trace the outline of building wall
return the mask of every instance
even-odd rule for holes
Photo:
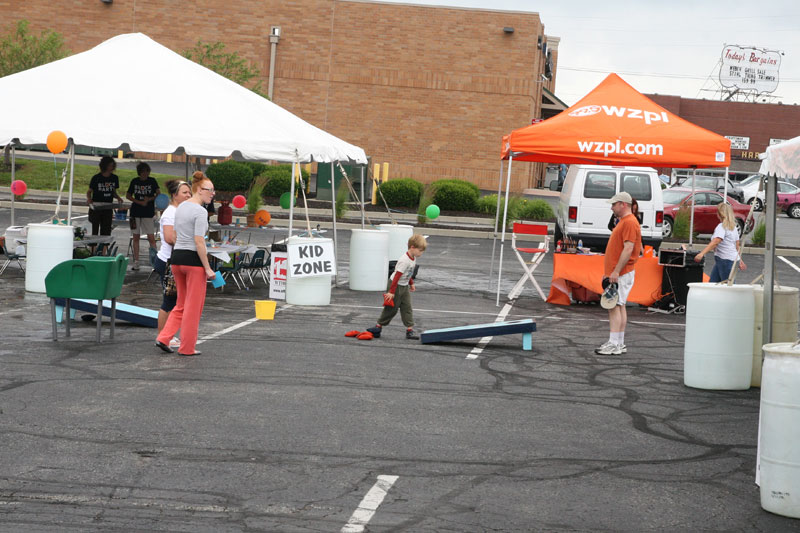
[[[723,136],[750,137],[748,150],[731,149],[732,170],[741,170],[755,173],[761,164],[757,154],[764,152],[769,145],[770,139],[790,139],[800,135],[800,106],[792,105],[721,101],[682,98],[677,96],[655,95],[646,95],[658,104],[682,118]]]
[[[62,34],[72,52],[81,52],[115,35],[139,31],[178,52],[191,48],[199,40],[224,42],[228,51],[236,51],[260,69],[265,93],[269,69],[269,26],[278,25],[282,30],[275,63],[274,102],[324,130],[365,149],[374,162],[390,162],[390,177],[412,177],[426,183],[444,177],[466,178],[485,190],[497,188],[501,135],[530,123],[531,118],[540,116],[543,58],[536,39],[544,32],[538,14],[378,3],[355,0],[246,0],[179,2],[172,0],[115,0],[109,5],[96,0],[69,3],[70,8],[57,8],[44,0],[0,0],[0,11],[28,19],[33,30],[51,29]],[[516,191],[534,186],[543,173],[543,165],[515,165],[511,188]],[[98,65],[98,78],[110,83],[138,83],[135,73],[124,73],[124,65],[108,65],[106,70]],[[502,30],[507,25],[515,29],[510,35]]]

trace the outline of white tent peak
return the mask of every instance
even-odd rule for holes
[[[51,130],[62,130],[79,145],[113,148],[126,144],[134,151],[172,153],[182,148],[190,155],[225,157],[238,150],[246,159],[309,162],[349,161],[367,163],[364,151],[312,125],[248,89],[174,52],[140,32],[115,36],[84,52],[0,79],[0,94],[15,105],[6,107],[0,127],[0,146],[18,138],[22,144],[44,143]]]

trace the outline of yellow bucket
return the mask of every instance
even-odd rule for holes
[[[273,320],[276,308],[276,301],[265,300],[263,301],[255,301],[255,308],[256,318],[260,320]]]

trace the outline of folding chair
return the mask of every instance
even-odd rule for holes
[[[12,261],[16,261],[21,271],[24,273],[25,271],[24,267],[21,261],[25,259],[26,255],[20,255],[14,252],[10,251],[6,246],[5,239],[0,245],[0,254],[4,255],[6,259],[2,266],[0,268],[0,275],[4,274],[3,273]],[[15,245],[14,244],[13,238],[11,246]]]
[[[550,238],[548,234],[548,228],[546,224],[513,223],[512,248],[524,271],[523,275],[509,293],[509,298],[513,299],[520,295],[528,279],[532,283],[542,300],[546,300],[546,296],[533,276],[533,273],[547,253],[549,249]],[[517,235],[536,235],[543,236],[543,241],[540,246],[535,248],[518,246],[517,239]],[[522,254],[532,254],[529,261],[526,262]]]

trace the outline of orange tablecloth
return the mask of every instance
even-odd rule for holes
[[[571,290],[565,281],[570,281],[599,294],[603,292],[602,286],[604,254],[593,255],[554,253],[553,273],[550,292],[546,302],[561,305],[570,305],[570,298]],[[661,292],[663,267],[658,264],[658,258],[653,256],[642,256],[636,264],[635,269],[635,280],[628,301],[645,305],[650,305],[660,298]]]

